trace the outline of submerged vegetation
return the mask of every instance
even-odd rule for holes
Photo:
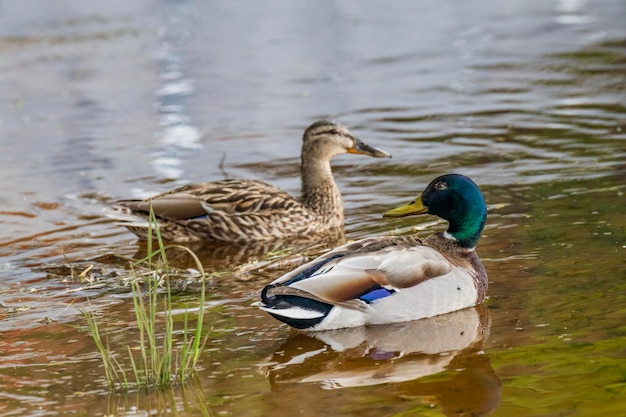
[[[195,373],[196,365],[207,339],[202,335],[207,276],[198,257],[188,248],[177,245],[164,245],[155,216],[151,212],[147,248],[147,257],[130,264],[131,277],[130,284],[138,336],[138,347],[126,346],[128,362],[122,361],[111,347],[107,338],[102,333],[96,314],[92,312],[82,311],[92,337],[100,354],[106,379],[110,389],[115,390],[119,389],[128,390],[135,388],[166,388],[176,384],[183,384]],[[175,337],[174,316],[172,305],[172,289],[169,281],[175,271],[168,265],[166,250],[176,248],[186,251],[194,260],[200,275],[201,286],[196,313],[195,323],[192,322],[192,314],[187,307],[183,316],[182,341],[177,348]]]

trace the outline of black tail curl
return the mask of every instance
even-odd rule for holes
[[[277,297],[272,295],[268,295],[268,292],[274,288],[278,287],[279,286],[274,284],[270,284],[266,286],[262,290],[261,294],[261,298],[262,302],[265,306],[270,307],[274,306],[278,301]]]

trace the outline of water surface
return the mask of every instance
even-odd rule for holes
[[[356,1],[251,4],[244,7],[226,2],[140,0],[132,2],[4,2],[0,3],[0,159],[2,167],[0,194],[0,415],[263,415],[458,416],[615,416],[626,407],[626,222],[624,214],[626,185],[626,8],[621,1],[451,1],[435,4],[405,1],[390,4]],[[208,245],[194,247],[208,272],[221,272],[211,283],[205,327],[210,337],[197,378],[184,389],[155,393],[108,394],[98,354],[77,309],[87,308],[97,312],[113,347],[121,353],[137,343],[127,282],[131,272],[126,257],[140,257],[146,250],[131,234],[103,218],[100,209],[117,198],[140,197],[186,183],[236,177],[263,179],[296,194],[299,190],[299,148],[303,128],[322,116],[340,120],[365,141],[392,152],[392,161],[346,155],[335,159],[334,170],[346,203],[346,239],[414,231],[424,236],[446,226],[432,217],[383,221],[381,212],[413,198],[434,177],[451,171],[469,175],[480,185],[489,204],[489,219],[478,249],[491,280],[486,306],[415,323],[312,335],[294,333],[251,306],[259,287],[335,243],[222,251]],[[176,308],[192,305],[198,294],[192,285],[176,295]],[[259,264],[268,249],[290,257],[276,265]],[[172,264],[183,269],[194,266],[186,256],[171,254]]]

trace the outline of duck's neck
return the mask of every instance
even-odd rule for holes
[[[334,226],[338,227],[342,225],[344,217],[342,196],[334,180],[329,160],[307,160],[303,159],[301,167],[302,189],[302,194],[301,199],[304,205],[312,211],[318,214],[327,220],[332,221]]]
[[[448,230],[444,233],[444,237],[455,240],[459,247],[469,249],[474,248],[478,242],[485,224],[487,213],[484,204],[474,207],[468,206],[465,213],[457,213],[453,218],[449,219],[449,225]]]

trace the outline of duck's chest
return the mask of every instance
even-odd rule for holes
[[[321,189],[304,196],[303,202],[306,207],[318,218],[320,223],[322,223],[327,227],[339,227],[343,226],[344,216],[343,199],[337,188],[329,185],[328,189]],[[315,227],[319,227],[319,225],[315,225]]]

